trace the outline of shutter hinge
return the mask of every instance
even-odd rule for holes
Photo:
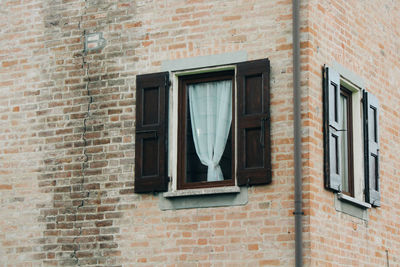
[[[166,89],[167,88],[171,85],[171,83],[168,77],[165,77],[165,85],[164,83]]]
[[[250,178],[248,178],[246,184],[247,187],[251,186],[250,185]]]
[[[334,130],[338,132],[347,131],[346,129],[338,129],[332,125],[330,125],[328,126],[334,129]]]

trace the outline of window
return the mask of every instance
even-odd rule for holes
[[[136,193],[176,190],[244,185],[266,184],[271,182],[269,101],[269,60],[264,59],[195,70],[138,75],[136,82],[136,128],[135,151],[135,189]]]
[[[379,179],[379,136],[378,132],[379,124],[378,122],[379,106],[377,99],[371,94],[332,68],[324,67],[324,166],[325,186],[326,188],[346,195],[359,201],[364,201],[374,206],[380,206]]]
[[[233,160],[235,147],[234,136],[232,133],[232,127],[235,123],[232,119],[234,116],[235,104],[233,90],[234,92],[234,70],[229,71],[215,72],[203,74],[182,76],[179,80],[179,95],[178,130],[178,178],[177,189],[197,188],[228,185],[235,185],[232,174],[234,173],[235,165]]]

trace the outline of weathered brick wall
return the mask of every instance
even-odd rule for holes
[[[199,0],[145,1],[123,0],[2,0],[0,8],[0,263],[12,266],[67,265],[134,266],[240,266],[294,266],[293,179],[291,1]],[[395,1],[381,0],[377,6],[365,1],[302,1],[302,54],[304,190],[305,217],[304,222],[305,263],[309,266],[385,266],[387,249],[391,267],[400,264],[399,223],[399,170],[400,86],[400,34],[398,30],[400,7]],[[245,50],[249,60],[269,57],[271,64],[271,121],[273,181],[271,185],[249,188],[249,203],[245,206],[165,211],[159,211],[157,195],[133,193],[135,98],[135,75],[160,71],[162,61],[217,54]],[[322,156],[322,109],[321,66],[335,60],[367,80],[368,87],[381,101],[381,155],[382,207],[370,210],[368,223],[335,211],[332,193],[323,189]],[[107,44],[102,50],[85,53],[83,49],[84,34],[102,32]]]
[[[133,259],[132,266],[140,265],[153,266],[160,262],[164,265],[172,265],[177,262],[179,266],[237,266],[245,264],[251,266],[294,266],[293,236],[293,195],[289,192],[293,192],[292,131],[291,112],[292,108],[291,73],[291,1],[172,1],[151,3],[138,7],[138,17],[141,22],[140,31],[143,41],[135,51],[139,58],[137,65],[138,73],[148,73],[160,71],[161,61],[167,60],[209,55],[235,51],[246,51],[249,59],[270,58],[272,73],[271,82],[272,100],[273,185],[250,188],[249,202],[246,206],[168,211],[159,212],[156,198],[144,194],[136,203],[136,208],[129,211],[123,222],[121,240],[123,256]]]
[[[12,265],[57,265],[94,264],[111,266],[117,263],[117,257],[121,254],[117,240],[120,229],[115,222],[123,216],[123,211],[136,205],[131,201],[120,204],[125,195],[132,192],[134,104],[133,94],[134,50],[137,41],[135,30],[126,33],[122,23],[135,20],[135,4],[129,1],[40,1],[2,1],[1,75],[1,171],[2,209],[0,262]],[[84,32],[105,32],[108,44],[101,52],[83,53],[83,40]]]
[[[309,199],[311,214],[310,222],[311,266],[400,266],[400,215],[399,196],[400,182],[399,174],[400,114],[400,34],[398,26],[400,22],[400,2],[387,0],[377,1],[309,1],[308,9],[310,14],[307,29],[308,41],[303,51],[311,56],[305,75],[309,77],[309,112],[306,119],[310,121],[308,146],[310,160],[306,171],[311,184]],[[364,79],[367,89],[379,99],[381,109],[379,126],[380,134],[380,174],[382,207],[369,209],[369,219],[368,223],[354,217],[335,211],[333,194],[323,189],[323,184],[322,115],[321,67],[325,64],[331,65],[334,60]]]
[[[7,265],[34,266],[42,265],[159,266],[171,265],[188,266],[231,266],[238,265],[293,266],[293,207],[292,112],[291,1],[236,1],[176,0],[172,1],[50,0],[6,0],[1,2],[0,33],[0,176],[1,203],[0,238],[0,262]],[[249,188],[249,203],[245,206],[167,211],[159,211],[157,197],[150,194],[137,195],[133,193],[135,99],[135,75],[160,71],[162,61],[230,52],[245,51],[250,59],[269,58],[271,62],[271,98],[273,165],[273,181],[271,185]],[[102,32],[107,44],[102,50],[87,53],[83,51],[84,33]]]

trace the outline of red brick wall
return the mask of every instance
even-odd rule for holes
[[[291,1],[233,0],[112,1],[56,0],[2,0],[0,15],[0,263],[12,266],[64,265],[137,266],[240,266],[294,266],[293,169]],[[391,265],[399,264],[399,182],[397,176],[400,117],[399,104],[399,33],[396,27],[399,23],[399,5],[387,0],[378,7],[359,1],[307,1],[302,8],[302,54],[304,190],[304,252],[306,266],[384,266],[387,248]],[[271,121],[273,181],[270,185],[249,188],[249,200],[246,206],[160,211],[157,197],[149,194],[133,194],[134,161],[135,75],[160,71],[162,61],[245,50],[249,60],[269,57],[271,64]],[[322,164],[322,111],[321,65],[337,61],[368,81],[369,88],[381,101],[382,208],[371,209],[368,224],[334,210],[333,194],[323,189]],[[107,44],[102,50],[83,53],[84,33],[102,32]]]
[[[2,0],[0,68],[0,165],[1,183],[0,262],[11,265],[86,265],[163,266],[167,265],[230,266],[243,264],[281,266],[293,266],[293,182],[291,102],[291,1],[110,1]],[[159,211],[157,197],[150,194],[137,195],[133,193],[134,161],[135,75],[160,71],[162,61],[224,53],[236,51],[246,52],[249,60],[269,57],[271,61],[273,176],[272,185],[250,188],[248,205],[244,206],[173,211]],[[83,53],[84,33],[102,32],[107,44],[101,51]]]
[[[309,18],[307,29],[308,42],[303,51],[311,56],[306,71],[309,82],[309,90],[307,120],[309,121],[309,140],[306,144],[310,160],[306,168],[307,178],[310,182],[309,198],[311,215],[310,222],[311,266],[400,266],[400,205],[400,179],[398,173],[399,166],[400,122],[400,34],[398,26],[400,22],[400,6],[398,1],[339,1],[310,1],[308,7]],[[360,77],[365,81],[367,90],[377,96],[380,102],[380,155],[381,207],[369,209],[369,221],[365,222],[360,219],[335,211],[333,193],[323,189],[322,151],[322,114],[321,67],[325,64],[331,65],[334,60]],[[388,261],[386,251],[388,251]]]

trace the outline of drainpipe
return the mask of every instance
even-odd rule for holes
[[[301,101],[300,74],[300,52],[299,29],[299,16],[300,0],[292,0],[293,24],[293,28],[292,32],[293,36],[293,79],[294,119],[294,169],[295,173],[294,182],[295,186],[294,199],[295,209],[294,213],[295,217],[295,267],[302,267],[303,263],[302,252],[302,214],[303,216],[302,207],[302,181],[301,166],[302,162],[301,155]]]

